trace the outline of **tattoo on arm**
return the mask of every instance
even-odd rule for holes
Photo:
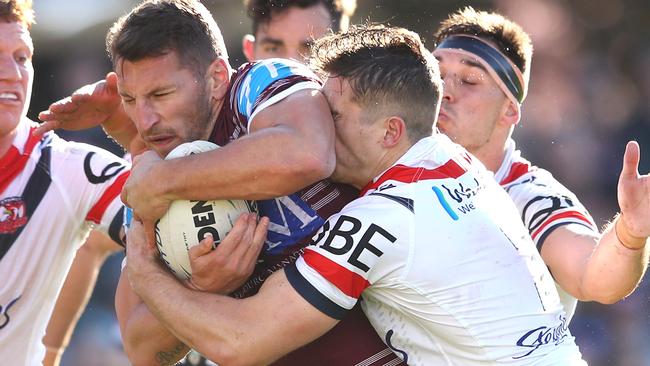
[[[180,357],[178,356],[183,356],[189,352],[189,348],[185,344],[181,342],[176,345],[172,350],[165,351],[161,351],[155,354],[155,358],[157,363],[163,366],[171,366],[176,365],[177,361]]]

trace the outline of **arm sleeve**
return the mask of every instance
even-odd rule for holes
[[[317,76],[305,66],[294,61],[282,59],[268,59],[244,65],[233,81],[234,93],[233,104],[235,102],[234,109],[241,120],[248,121],[246,128],[250,131],[250,124],[256,114],[296,92],[307,89],[320,89],[321,83]]]
[[[313,238],[313,244],[306,248],[303,254],[294,265],[286,269],[287,278],[293,287],[310,303],[324,313],[336,319],[341,319],[348,310],[352,309],[361,295],[368,287],[379,284],[386,278],[392,267],[391,263],[396,256],[399,246],[406,235],[408,224],[404,220],[411,214],[406,210],[396,209],[394,204],[380,197],[363,197],[346,206],[342,212],[332,216]]]
[[[87,180],[86,191],[89,201],[85,220],[93,224],[97,230],[98,229],[108,234],[116,243],[123,244],[120,233],[124,215],[123,211],[124,207],[120,199],[122,188],[129,175],[130,165],[124,160],[104,150],[88,146],[88,150],[84,150],[83,157],[80,162],[83,166],[83,177]]]
[[[574,194],[561,184],[547,171],[540,169],[536,169],[522,176],[504,187],[516,205],[524,224],[540,251],[546,237],[555,229],[561,226],[574,223],[585,226],[597,233],[598,229],[589,213]]]

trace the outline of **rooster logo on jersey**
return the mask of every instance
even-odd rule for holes
[[[26,224],[28,219],[26,216],[26,212],[25,204],[20,197],[10,197],[0,201],[0,234],[9,234],[13,233],[18,229]]]

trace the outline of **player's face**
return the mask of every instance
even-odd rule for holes
[[[276,57],[293,59],[303,62],[309,55],[312,41],[325,35],[329,28],[331,23],[330,15],[324,5],[320,4],[306,8],[290,7],[285,11],[277,14],[273,14],[268,24],[260,24],[256,33],[252,58],[256,60]]]
[[[119,62],[116,68],[118,79],[118,88],[126,114],[133,120],[140,135],[147,146],[163,157],[181,143],[208,138],[214,115],[211,97],[206,85],[206,80],[200,80],[191,70],[181,65],[175,52],[171,52],[162,56],[147,58],[133,62],[124,60]]]
[[[475,152],[496,139],[492,139],[496,124],[501,117],[508,100],[505,95],[487,71],[475,59],[458,53],[446,52],[433,52],[438,60],[442,78],[444,82],[443,97],[437,125],[438,129],[471,152]]]
[[[33,43],[28,29],[22,24],[18,22],[6,22],[0,20],[0,138],[2,142],[1,147],[8,147],[13,140],[13,133],[21,120],[26,114],[31,94],[32,83],[34,70],[32,65]]]
[[[360,189],[374,177],[377,158],[382,152],[380,146],[385,131],[381,128],[382,124],[369,115],[354,99],[354,94],[348,82],[340,77],[328,78],[322,89],[329,103],[335,126],[335,137],[336,167],[331,178],[337,182],[348,183]]]

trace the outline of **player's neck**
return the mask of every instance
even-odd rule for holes
[[[17,129],[14,129],[7,134],[0,137],[0,158],[4,157],[4,156],[10,148],[12,145],[17,133]]]
[[[470,152],[476,157],[484,164],[486,168],[492,172],[497,172],[501,166],[505,157],[506,147],[505,143],[498,144],[492,143],[488,143],[479,148],[475,150]]]

